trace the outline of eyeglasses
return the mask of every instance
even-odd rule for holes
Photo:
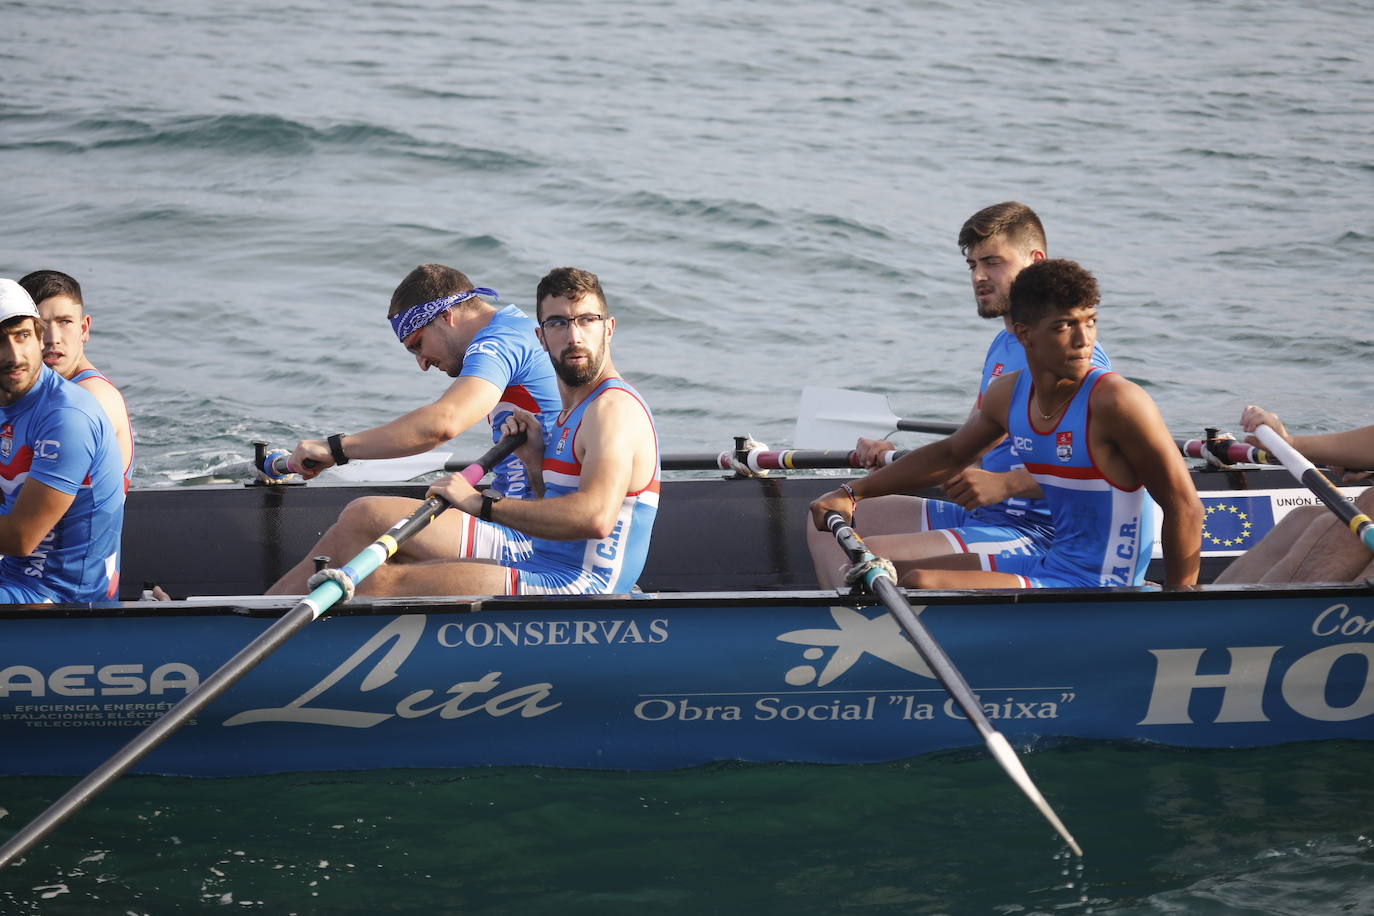
[[[539,322],[540,326],[545,330],[563,331],[567,329],[570,323],[575,323],[580,330],[589,330],[600,322],[607,320],[607,315],[595,313],[585,313],[575,316],[552,316]]]

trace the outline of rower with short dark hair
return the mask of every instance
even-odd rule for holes
[[[895,494],[865,501],[856,511],[856,526],[864,532],[871,548],[882,555],[906,561],[952,553],[974,553],[1006,556],[1044,554],[1054,536],[1050,514],[1038,488],[1003,439],[971,466],[958,470],[941,483],[946,500]],[[1024,203],[1009,201],[986,207],[967,218],[956,238],[970,275],[979,317],[1001,320],[1003,326],[988,347],[974,410],[978,410],[988,386],[1000,376],[1025,368],[1025,354],[1013,331],[1009,310],[1011,284],[1023,269],[1046,258],[1046,234],[1038,215]],[[824,589],[839,586],[844,556],[830,535],[808,526],[807,539],[818,581]],[[861,465],[871,469],[881,467],[884,453],[895,448],[890,441],[859,438],[856,448]],[[1093,364],[1110,370],[1111,364],[1103,348],[1093,345]]]
[[[478,492],[458,474],[431,487],[428,494],[441,496],[458,511],[444,512],[427,527],[443,522],[464,528],[481,525],[522,534],[531,540],[528,554],[451,558],[413,562],[401,553],[356,584],[359,591],[372,595],[539,594],[594,594],[632,591],[645,562],[658,503],[660,469],[656,430],[649,407],[633,386],[620,377],[609,352],[616,325],[596,275],[574,268],[558,268],[542,279],[536,292],[539,340],[557,374],[562,410],[537,416],[519,409],[504,421],[503,432],[524,432],[527,440],[517,453],[526,466],[535,498],[516,501],[491,490]],[[347,557],[327,533],[311,553]],[[392,499],[388,505],[392,518],[408,515],[419,503]],[[348,591],[354,583],[339,581],[344,569],[324,572]]]
[[[1043,260],[1022,270],[1011,285],[1010,312],[1013,329],[1026,354],[1027,367],[999,378],[988,387],[979,410],[952,436],[911,452],[890,465],[817,499],[810,508],[818,528],[829,510],[848,517],[865,498],[919,489],[962,467],[1002,436],[1010,436],[1013,452],[1043,490],[1055,532],[1048,552],[1034,556],[959,553],[896,563],[902,584],[914,588],[1063,587],[1141,585],[1150,558],[1154,529],[1150,496],[1163,508],[1162,535],[1167,585],[1195,585],[1199,568],[1202,509],[1183,460],[1153,401],[1140,386],[1092,364],[1099,299],[1095,278],[1073,261]]]
[[[99,602],[117,598],[125,496],[119,451],[110,419],[91,393],[63,378],[43,361],[43,322],[29,293],[12,279],[0,279],[0,490],[3,494],[0,530],[0,603]]]
[[[135,450],[134,437],[126,402],[121,392],[87,357],[85,348],[90,338],[91,316],[87,313],[80,284],[71,276],[58,270],[44,269],[31,272],[18,281],[33,299],[44,323],[43,361],[65,378],[77,384],[92,394],[109,417],[117,439],[123,464],[123,474],[126,490],[131,485]]]

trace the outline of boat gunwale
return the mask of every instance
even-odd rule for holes
[[[711,607],[769,608],[844,605],[871,606],[879,600],[873,596],[834,590],[794,590],[786,591],[667,592],[556,596],[415,596],[376,598],[361,597],[346,605],[334,605],[325,617],[356,617],[489,612],[556,612],[559,608],[639,613],[656,608]],[[1173,588],[1156,586],[1064,589],[901,590],[915,604],[944,606],[1167,602],[1306,597],[1367,597],[1374,593],[1374,578],[1356,582],[1228,584]],[[280,618],[300,601],[300,596],[201,596],[173,602],[141,601],[99,604],[0,605],[0,620],[201,617],[239,616],[251,618]]]

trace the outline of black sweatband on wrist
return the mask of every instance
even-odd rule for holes
[[[334,434],[327,437],[328,446],[332,457],[336,465],[343,465],[348,463],[349,459],[344,453],[341,443],[342,434]]]

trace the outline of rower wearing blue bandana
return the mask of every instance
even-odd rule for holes
[[[418,266],[395,288],[387,317],[392,332],[424,372],[435,367],[455,380],[439,398],[382,425],[364,431],[299,442],[289,460],[291,467],[308,479],[331,466],[357,459],[399,458],[434,450],[485,418],[495,441],[505,420],[517,409],[536,414],[559,409],[559,396],[553,368],[538,339],[534,322],[515,307],[494,305],[484,300],[500,298],[494,289],[475,286],[462,272],[443,265],[429,264]],[[269,589],[269,594],[301,594],[313,569],[312,556],[353,557],[396,519],[411,512],[418,502],[394,497],[367,497],[351,502],[306,557]],[[486,524],[459,525],[456,520],[442,519],[402,545],[403,561],[417,562],[461,556],[499,559],[529,555],[529,537]],[[512,456],[493,468],[493,489],[514,500],[531,496],[525,466]]]
[[[494,527],[532,538],[530,554],[411,562],[402,553],[356,584],[358,592],[372,595],[587,594],[631,591],[645,563],[658,504],[660,468],[656,429],[647,404],[634,388],[620,377],[609,355],[615,326],[596,275],[572,268],[558,268],[541,280],[536,295],[540,340],[557,375],[562,411],[538,416],[518,409],[504,423],[505,432],[523,431],[528,439],[516,453],[528,468],[536,499],[516,500],[473,489],[459,474],[432,486],[428,495],[440,495],[454,507],[430,523]]]

